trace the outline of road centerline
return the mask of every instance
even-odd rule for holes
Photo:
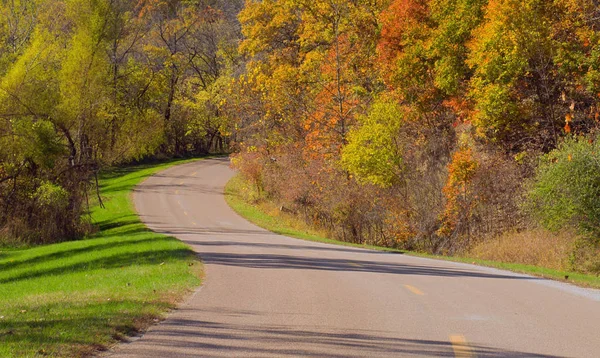
[[[423,295],[425,294],[422,291],[415,287],[407,284],[405,284],[404,287],[416,295],[424,296]]]
[[[114,358],[161,358],[186,356],[245,357],[279,357],[302,352],[312,356],[352,356],[381,357],[417,355],[422,356],[596,356],[600,348],[597,336],[598,305],[584,297],[569,295],[546,285],[535,285],[537,279],[473,266],[297,240],[268,232],[247,222],[227,206],[222,194],[225,183],[233,174],[227,159],[223,158],[174,167],[144,182],[135,192],[134,198],[141,217],[151,229],[177,237],[190,245],[202,258],[206,273],[202,291],[158,326],[151,328],[139,341],[119,347]],[[565,338],[565,331],[553,328],[560,324],[571,333]],[[507,340],[515,335],[515,328],[519,328],[518,340]],[[180,196],[166,195],[176,189],[180,191]],[[198,178],[191,178],[189,172],[199,172]],[[176,186],[185,177],[185,186]]]
[[[450,335],[450,341],[456,358],[468,358],[475,357],[464,336],[462,335]]]

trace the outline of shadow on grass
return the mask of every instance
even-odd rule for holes
[[[159,317],[149,312],[159,309],[164,310],[171,308],[171,304],[150,299],[145,301],[131,300],[116,300],[96,302],[88,302],[69,307],[68,316],[64,316],[64,304],[60,303],[45,304],[41,306],[32,305],[18,307],[26,312],[0,321],[0,340],[4,346],[13,346],[14,356],[36,356],[40,348],[51,347],[55,349],[60,346],[57,356],[75,356],[71,354],[82,353],[82,348],[96,349],[107,349],[99,343],[98,337],[104,336],[105,343],[111,339],[122,340],[127,336],[132,336],[139,332],[140,328],[146,327],[154,319]],[[83,331],[80,327],[87,327]]]
[[[130,215],[125,215],[115,219],[112,219],[95,222],[94,224],[99,230],[101,236],[101,231],[105,231],[122,227],[137,224],[142,224],[137,215],[132,214]]]
[[[60,261],[79,255],[92,252],[96,253],[103,250],[109,250],[121,247],[121,248],[129,246],[133,249],[138,245],[150,242],[156,243],[161,242],[171,241],[172,239],[165,237],[163,238],[153,238],[135,239],[124,241],[101,242],[97,244],[91,244],[88,246],[71,249],[62,250],[17,261],[0,263],[0,271],[3,271],[18,268],[24,266],[34,266],[52,262],[53,261]],[[54,268],[55,272],[60,273],[64,272],[63,268]],[[0,283],[11,282],[12,278],[8,278],[0,281]],[[136,232],[145,232],[149,230],[145,228],[141,228]],[[24,277],[32,273],[23,274]],[[32,268],[33,272],[38,272],[33,268]],[[86,267],[93,268],[91,267],[86,264]],[[136,261],[132,261],[134,264]],[[31,277],[37,277],[35,275]],[[133,230],[130,234],[134,232]]]
[[[447,341],[403,338],[392,332],[368,330],[346,330],[331,328],[317,328],[305,329],[291,325],[282,325],[226,323],[205,320],[171,319],[154,331],[151,336],[146,337],[146,348],[137,347],[136,355],[147,357],[162,357],[168,353],[186,358],[191,351],[206,357],[232,356],[291,357],[305,356],[326,357],[349,357],[380,356],[399,357],[410,356],[433,357],[454,357],[455,353],[451,342]],[[486,358],[509,357],[554,357],[552,356],[496,348],[472,343],[469,347],[474,356]]]
[[[121,177],[143,170],[153,168],[160,165],[164,165],[182,163],[195,160],[194,159],[214,160],[220,162],[229,160],[228,154],[219,154],[219,155],[197,156],[199,157],[182,158],[162,160],[152,160],[132,166],[108,168],[100,174],[99,178],[103,180],[109,180]],[[144,173],[137,177],[146,176]]]
[[[140,170],[146,169],[152,167],[149,165],[142,165],[138,166],[127,167],[117,168],[113,168],[101,173],[98,178],[103,181],[105,180],[109,180],[122,177],[136,172]]]
[[[37,269],[12,277],[1,279],[0,284],[17,282],[23,280],[36,279],[44,277],[65,274],[69,274],[82,271],[89,271],[99,269],[108,269],[124,267],[132,265],[157,265],[166,262],[183,259],[187,257],[194,257],[193,252],[189,249],[164,249],[155,251],[136,252],[134,251],[85,261],[47,269]]]
[[[59,250],[49,253],[10,262],[0,262],[0,271],[4,271],[17,268],[24,266],[33,266],[51,262],[51,261],[67,259],[74,256],[92,252],[97,252],[102,250],[113,249],[120,247],[133,246],[150,242],[164,241],[168,238],[154,238],[134,239],[130,238],[124,241],[116,241],[110,239],[121,237],[129,237],[140,233],[151,232],[151,230],[144,226],[139,220],[126,218],[137,218],[137,215],[132,214],[113,219],[101,221],[95,224],[100,231],[91,237],[77,241],[85,246],[82,247]],[[106,232],[114,229],[123,229],[112,233]],[[126,226],[135,226],[131,229],[123,230]],[[3,255],[7,255],[0,252],[0,260],[3,260]]]
[[[131,165],[119,167],[108,168],[99,174],[99,179],[103,180],[109,180],[121,177],[143,170],[152,168],[158,165],[165,165],[175,163],[184,162],[193,158],[182,159],[153,160],[148,162],[135,165]],[[143,174],[139,176],[146,176]]]

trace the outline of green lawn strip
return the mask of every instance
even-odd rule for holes
[[[232,178],[227,184],[225,189],[226,201],[235,212],[258,226],[279,234],[305,240],[384,251],[402,253],[414,256],[458,262],[473,264],[517,272],[571,283],[585,287],[600,288],[600,277],[573,272],[561,271],[530,265],[483,260],[466,257],[452,257],[426,254],[376,246],[348,243],[327,238],[320,234],[309,229],[295,229],[293,221],[283,216],[274,217],[268,214],[258,206],[253,204],[246,199],[246,195],[242,194],[243,186],[247,185],[238,175]]]
[[[514,263],[494,261],[465,257],[442,256],[413,252],[407,252],[407,254],[414,256],[457,262],[472,264],[511,271],[554,280],[566,282],[582,287],[595,288],[600,288],[600,276],[583,274],[577,272],[557,270],[538,266]]]
[[[93,207],[91,216],[100,231],[84,240],[16,250],[0,250],[0,357],[23,357],[46,356],[75,357],[85,356],[105,348],[126,336],[142,330],[158,319],[191,289],[200,284],[201,266],[196,256],[187,246],[176,239],[152,232],[143,225],[134,210],[131,198],[132,189],[144,179],[158,171],[189,161],[172,161],[167,163],[116,169],[104,174],[101,179],[101,193],[106,208]]]

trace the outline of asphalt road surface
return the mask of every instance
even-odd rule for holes
[[[233,174],[226,159],[210,159],[172,168],[149,178],[136,189],[134,200],[142,219],[153,230],[177,237],[197,250],[205,265],[205,279],[203,285],[163,322],[151,328],[142,338],[115,348],[108,356],[114,357],[289,357],[304,356],[327,357],[476,357],[600,357],[600,291],[578,288],[570,285],[482,267],[310,242],[279,236],[252,225],[232,211],[223,200],[223,186]]]

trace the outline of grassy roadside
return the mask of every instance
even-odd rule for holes
[[[276,233],[301,239],[340,245],[394,252],[399,252],[415,256],[473,264],[507,270],[572,283],[584,287],[600,288],[600,277],[573,272],[562,271],[529,265],[484,260],[465,257],[454,257],[431,255],[421,253],[405,251],[375,246],[354,244],[330,239],[326,237],[324,233],[313,230],[296,218],[291,215],[281,212],[271,204],[267,203],[253,204],[246,197],[246,193],[252,191],[239,176],[235,176],[227,184],[225,190],[226,201],[236,212],[248,220],[261,227]]]
[[[103,349],[127,336],[145,328],[158,319],[192,288],[200,284],[201,266],[193,252],[178,240],[152,232],[143,225],[134,210],[131,198],[131,190],[145,178],[161,170],[186,161],[173,161],[157,165],[145,165],[115,170],[107,173],[101,178],[101,193],[107,209],[94,207],[91,214],[92,220],[99,228],[99,232],[84,240],[16,250],[0,250],[0,357],[23,357],[46,356],[75,357],[86,356]]]

